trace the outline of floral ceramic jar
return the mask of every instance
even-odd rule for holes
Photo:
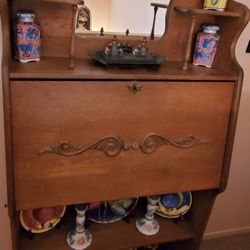
[[[204,25],[203,27],[203,31],[198,34],[196,43],[194,56],[193,60],[193,64],[196,65],[204,66],[210,68],[211,68],[216,54],[220,38],[220,35],[218,35],[219,27],[214,25]]]
[[[204,9],[208,9],[212,10],[223,11],[226,9],[227,4],[227,0],[205,0],[204,3]]]
[[[20,62],[25,63],[33,61],[40,61],[41,51],[41,34],[40,27],[35,21],[35,14],[33,13],[18,13],[17,16],[17,20],[15,28],[15,37],[16,53],[16,57]]]

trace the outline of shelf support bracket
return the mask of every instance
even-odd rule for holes
[[[191,56],[192,44],[193,36],[196,20],[196,15],[192,15],[191,18],[191,23],[190,28],[189,35],[187,43],[187,45],[185,53],[184,64],[182,69],[185,71],[186,70],[188,70],[188,66],[190,61],[191,61]]]
[[[72,4],[72,29],[70,45],[70,49],[69,53],[70,57],[70,62],[69,67],[70,69],[74,69],[75,64],[74,66],[75,50],[75,36],[76,20],[76,16],[78,8],[78,6],[74,4],[73,6]]]

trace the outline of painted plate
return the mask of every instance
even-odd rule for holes
[[[58,207],[36,209],[22,210],[20,213],[20,222],[24,229],[32,233],[37,234],[46,232],[50,230],[56,226],[64,215],[66,210],[66,206],[56,206]]]
[[[156,214],[162,217],[171,219],[178,218],[182,216],[188,212],[191,207],[192,203],[192,196],[191,192],[184,192],[180,193],[177,193],[162,195],[156,211]]]
[[[88,212],[88,218],[92,221],[98,223],[104,224],[113,223],[118,221],[124,218],[136,207],[138,201],[138,197],[134,199],[130,198],[129,199],[125,199],[113,201],[105,202],[94,203],[90,204]]]

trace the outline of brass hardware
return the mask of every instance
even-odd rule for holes
[[[142,91],[143,87],[143,86],[137,83],[133,83],[135,84],[129,85],[128,86],[129,91],[133,93],[134,94],[135,94]]]
[[[138,143],[134,143],[132,147],[134,149],[132,150],[136,150],[135,151],[139,149],[140,147]]]

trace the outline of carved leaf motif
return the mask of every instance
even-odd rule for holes
[[[178,148],[184,149],[191,148],[198,145],[203,144],[207,144],[208,142],[204,140],[194,136],[189,136],[185,138],[176,140],[172,140],[156,134],[152,134],[145,138],[144,142],[140,145],[140,149],[143,153],[148,154],[150,154],[154,152],[161,146],[166,145],[170,145],[175,147]]]
[[[41,154],[50,153],[65,156],[73,156],[81,154],[89,150],[99,150],[105,153],[105,155],[106,155],[110,157],[114,157],[118,155],[124,147],[124,144],[122,139],[114,136],[109,136],[111,137],[105,137],[98,140],[86,146],[74,145],[67,142],[63,142],[57,145],[53,145],[46,147],[39,152]]]
[[[76,145],[71,144],[67,142],[62,142],[57,145],[53,145],[46,147],[39,152],[41,154],[50,153],[65,156],[73,156],[81,154],[89,150],[98,150],[104,152],[106,156],[110,157],[114,157],[120,154],[121,151],[123,150],[127,151],[131,149],[137,150],[140,149],[142,153],[149,154],[153,153],[160,147],[164,145],[169,145],[173,146],[177,148],[184,149],[190,148],[202,144],[207,144],[208,142],[204,140],[194,136],[190,136],[180,139],[176,140],[172,140],[160,135],[155,134],[151,134],[145,138],[142,144],[135,143],[131,146],[125,144],[121,138],[114,136],[105,137],[98,140],[86,146]]]

